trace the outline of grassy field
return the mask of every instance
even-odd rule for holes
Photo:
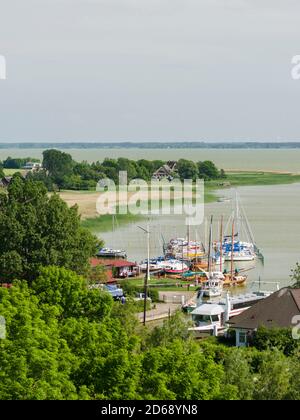
[[[194,282],[183,281],[179,279],[165,278],[161,278],[151,277],[151,279],[148,285],[149,288],[153,287],[154,288],[160,291],[172,291],[176,292],[183,291],[187,291],[188,289],[189,284]],[[142,287],[144,286],[144,277],[141,277],[141,278],[129,280],[127,278],[126,282],[127,282],[133,286]],[[122,281],[120,281],[120,284],[122,288]],[[194,290],[195,288],[194,289],[190,289],[190,290]]]
[[[25,172],[24,170],[16,169],[3,169],[4,174],[7,176],[11,176],[17,172],[23,173]]]
[[[112,215],[104,215],[96,217],[84,219],[82,222],[82,226],[87,228],[93,232],[99,232],[99,231],[103,232],[112,231],[113,229],[113,222]],[[138,220],[143,218],[142,216],[138,216],[130,214],[124,215],[117,215],[117,222],[115,225],[115,229],[122,225],[134,222]]]
[[[227,181],[233,186],[262,185],[270,185],[289,184],[297,182],[300,182],[300,175],[293,174],[289,173],[263,172],[241,172],[237,173],[229,173],[227,177]]]

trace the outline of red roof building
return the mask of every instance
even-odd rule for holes
[[[120,259],[108,259],[92,258],[90,261],[91,266],[96,267],[102,265],[107,268],[108,276],[112,282],[114,278],[123,278],[134,277],[139,274],[139,269],[137,263],[124,260]]]

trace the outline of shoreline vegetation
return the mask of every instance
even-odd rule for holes
[[[227,178],[223,181],[217,180],[205,182],[205,203],[212,203],[217,201],[219,197],[218,192],[223,190],[237,187],[250,186],[285,185],[295,183],[300,183],[300,175],[284,172],[263,172],[245,171],[243,172],[235,172],[227,173]],[[99,193],[84,191],[61,191],[60,196],[70,205],[77,203],[79,208],[79,212],[82,217],[82,225],[93,231],[106,232],[113,229],[112,215],[97,216],[95,204]],[[145,216],[128,214],[126,215],[117,215],[117,220],[116,227],[135,222],[143,218]],[[94,212],[93,216],[90,212]]]
[[[26,159],[14,158],[9,157],[1,163],[2,176],[12,176],[16,171],[33,180],[42,182],[46,186],[51,196],[51,192],[56,191],[69,207],[77,205],[82,219],[82,225],[95,232],[108,231],[113,229],[112,215],[105,215],[99,216],[96,206],[100,193],[95,190],[99,180],[111,179],[118,189],[120,173],[125,171],[129,182],[139,179],[149,183],[153,178],[161,180],[167,187],[172,179],[185,180],[203,179],[205,184],[204,203],[210,203],[215,202],[219,199],[218,195],[220,190],[244,186],[257,186],[287,184],[300,182],[300,173],[273,171],[234,171],[219,169],[214,162],[207,160],[195,162],[187,159],[180,159],[176,161],[151,160],[141,159],[137,161],[125,158],[111,159],[106,158],[102,161],[90,163],[85,161],[76,162],[70,154],[55,149],[43,151],[43,161],[41,170],[27,172],[22,170]],[[145,217],[141,215],[127,214],[121,214],[117,211],[115,227],[132,222]],[[159,208],[165,207],[165,200],[170,200],[169,193],[157,193],[151,196],[151,200],[159,201]],[[124,192],[117,196],[117,206],[126,204],[131,198],[134,192]],[[139,194],[140,207],[150,207],[148,190]],[[185,193],[185,198],[190,198],[195,195],[195,190]],[[176,205],[176,193],[173,198],[171,192],[171,205]]]

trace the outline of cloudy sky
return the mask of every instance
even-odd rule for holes
[[[1,0],[0,29],[0,54],[7,59],[7,80],[0,80],[0,141],[144,141],[149,140],[178,141],[182,140],[229,141],[247,140],[266,141],[300,140],[300,81],[291,78],[291,58],[300,54],[300,0],[8,0]]]

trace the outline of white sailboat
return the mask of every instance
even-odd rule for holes
[[[234,235],[234,241],[232,245],[232,235],[225,236],[223,243],[223,249],[226,261],[231,261],[233,258],[233,261],[254,261],[257,255],[263,257],[255,243],[254,236],[252,231],[247,217],[236,192],[235,203],[235,208],[232,213],[227,223],[226,232],[233,222],[236,228],[236,232]]]
[[[208,265],[208,272],[204,272],[207,278],[207,280],[201,284],[201,291],[203,292],[203,296],[210,298],[214,297],[221,296],[223,292],[223,286],[225,277],[221,271],[212,271],[211,266],[212,268],[212,228],[213,216],[211,216],[210,230],[209,237],[209,242]]]

